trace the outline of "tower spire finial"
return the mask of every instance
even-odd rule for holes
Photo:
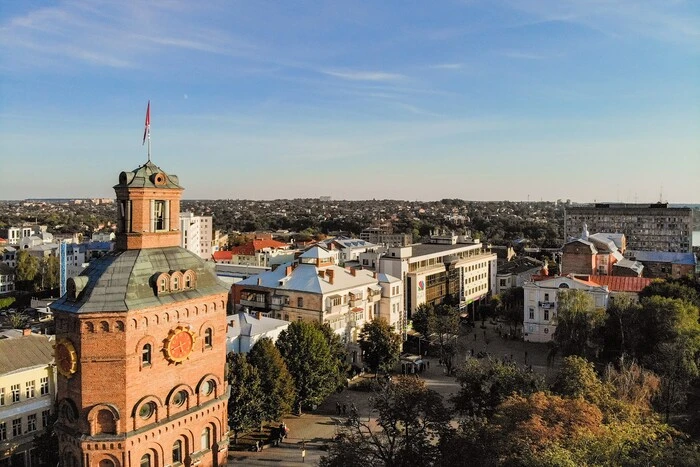
[[[146,143],[146,139],[148,139],[147,156],[148,154],[148,163],[151,159],[151,149],[150,126],[150,99],[148,102],[145,120],[145,124],[143,140],[142,145]]]

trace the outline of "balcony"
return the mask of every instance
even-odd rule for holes
[[[539,303],[538,301],[538,306],[543,309],[547,310],[552,309],[554,309],[556,305],[556,302],[554,302],[540,301]]]
[[[266,304],[264,300],[247,300],[241,299],[240,301],[240,305],[244,307],[257,308],[265,308]]]
[[[348,305],[339,304],[337,305],[327,305],[326,308],[325,312],[329,314],[336,313],[344,313],[348,311]]]

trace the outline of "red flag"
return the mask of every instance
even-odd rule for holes
[[[145,124],[143,140],[142,145],[144,145],[148,134],[150,129],[150,99],[148,102],[146,115],[145,120]]]

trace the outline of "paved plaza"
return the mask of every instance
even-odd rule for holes
[[[302,464],[317,465],[320,459],[325,453],[325,448],[346,420],[353,403],[361,418],[371,417],[369,399],[371,393],[347,389],[340,393],[333,394],[321,405],[315,411],[298,416],[289,415],[283,419],[289,429],[289,436],[277,447],[269,447],[259,452],[242,451],[229,453],[229,465],[270,466],[281,466]],[[459,338],[460,353],[457,358],[458,362],[463,361],[471,355],[472,348],[475,355],[481,351],[488,352],[493,358],[510,359],[522,366],[532,365],[533,371],[551,378],[560,362],[557,358],[552,368],[548,368],[547,361],[548,347],[543,344],[526,343],[518,340],[505,340],[498,336],[497,326],[487,323],[485,330],[480,328],[478,324],[473,330]],[[460,389],[454,377],[446,375],[445,367],[438,365],[438,359],[428,355],[429,368],[418,376],[429,388],[441,394],[446,402]],[[338,415],[336,402],[346,406],[346,415]],[[302,442],[306,448],[306,457],[302,460]],[[527,364],[524,358],[527,351]]]

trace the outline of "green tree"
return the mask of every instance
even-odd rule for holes
[[[455,409],[464,415],[475,416],[490,416],[496,408],[500,404],[509,396],[515,393],[525,396],[545,388],[544,380],[541,376],[523,369],[513,363],[505,363],[499,360],[493,359],[482,361],[475,359],[470,359],[457,371],[457,380],[460,385],[460,390],[452,399]]]
[[[260,377],[257,369],[248,363],[247,357],[243,354],[229,353],[227,357],[227,376],[231,391],[228,406],[228,419],[229,425],[234,434],[234,443],[237,443],[238,435],[246,430],[259,425],[262,421],[262,395]]]
[[[698,285],[692,286],[683,281],[677,280],[656,280],[643,289],[639,294],[640,299],[656,296],[667,298],[678,299],[686,301],[700,308],[700,295],[696,289]]]
[[[333,357],[337,367],[336,374],[336,380],[335,384],[337,389],[344,387],[346,382],[347,374],[350,369],[350,365],[348,361],[348,353],[346,347],[342,342],[340,336],[333,331],[328,323],[321,324],[315,323],[315,324],[322,332],[328,344],[331,356]]]
[[[260,407],[262,419],[269,421],[279,420],[284,415],[290,412],[295,398],[294,380],[290,374],[284,361],[278,349],[269,338],[264,338],[255,343],[248,356],[248,361],[258,372],[260,379],[260,388],[261,396]]]
[[[370,399],[371,410],[377,414],[376,422],[365,421],[359,417],[354,417],[350,426],[341,431],[337,439],[330,447],[328,455],[322,458],[320,465],[324,467],[365,466],[407,466],[411,465],[424,466],[436,465],[440,458],[439,440],[449,429],[450,414],[443,405],[441,396],[435,392],[426,388],[423,382],[408,377],[399,377],[387,384]]]
[[[0,298],[0,309],[5,309],[10,307],[17,300],[13,297],[6,297],[4,298]]]
[[[17,312],[9,315],[9,324],[15,329],[23,329],[27,323],[28,323],[29,319],[27,315],[21,312]]]
[[[496,313],[510,325],[512,332],[517,332],[518,327],[522,327],[524,317],[523,313],[524,299],[524,289],[521,287],[515,287],[504,290],[500,295],[499,305],[496,309]]]
[[[294,379],[297,397],[295,403],[296,409],[299,414],[304,405],[314,405],[319,404],[332,392],[336,389],[338,381],[338,360],[332,353],[325,335],[318,325],[302,321],[296,321],[280,334],[276,344],[287,365],[288,370]]]
[[[23,290],[33,290],[33,283],[39,272],[39,260],[24,250],[20,250],[17,254],[16,276],[18,284]]]
[[[602,345],[602,329],[606,316],[605,309],[594,307],[593,298],[581,290],[559,290],[558,297],[556,323],[557,327],[553,337],[555,342],[564,354],[597,355],[599,349]]]
[[[375,373],[379,371],[390,371],[399,360],[401,348],[401,339],[399,335],[395,333],[393,327],[388,324],[384,319],[379,318],[366,323],[363,327],[359,337],[359,344],[362,350],[364,363]]]
[[[59,279],[60,271],[60,262],[58,257],[53,255],[42,258],[39,262],[39,270],[34,280],[36,289],[43,290],[58,288],[60,277]]]
[[[459,333],[459,326],[460,316],[458,308],[452,305],[452,300],[448,296],[443,304],[428,304],[419,306],[413,314],[412,319],[413,329],[425,338],[437,343],[439,349],[440,357],[446,366],[448,373],[451,373],[453,366],[453,359],[457,351],[456,340]]]

